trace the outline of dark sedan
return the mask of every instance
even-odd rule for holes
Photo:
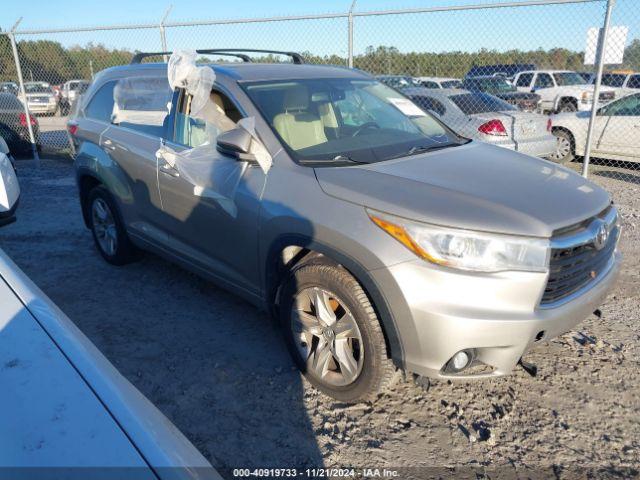
[[[541,97],[537,94],[517,91],[516,87],[503,78],[494,76],[478,76],[464,79],[462,88],[474,92],[484,92],[495,96],[517,107],[521,110],[531,112],[537,110],[539,102]]]
[[[27,153],[31,151],[31,145],[28,128],[27,119],[23,105],[17,97],[9,93],[0,93],[0,135],[4,138],[13,154]],[[36,117],[30,114],[30,120],[36,142],[39,134],[39,125]]]

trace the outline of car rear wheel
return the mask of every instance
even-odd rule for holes
[[[280,319],[286,341],[294,360],[309,382],[326,394],[340,401],[353,402],[372,400],[389,382],[395,370],[392,361],[388,358],[384,336],[379,321],[367,296],[359,284],[350,274],[340,267],[324,264],[309,264],[296,269],[283,285],[280,307]]]
[[[552,132],[556,138],[556,151],[548,158],[553,161],[564,164],[571,162],[575,157],[575,153],[573,139],[570,133],[564,130],[559,129]]]
[[[134,260],[136,251],[128,237],[115,203],[108,191],[103,186],[97,186],[91,190],[88,196],[86,205],[90,226],[96,246],[102,257],[109,263],[115,265],[123,265]]]

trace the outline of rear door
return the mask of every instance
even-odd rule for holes
[[[147,76],[126,77],[118,79],[113,86],[113,104],[109,127],[101,133],[100,146],[120,168],[112,174],[121,176],[119,184],[127,184],[128,190],[121,192],[110,192],[118,198],[123,216],[128,229],[141,236],[163,244],[167,238],[158,227],[161,222],[162,211],[157,180],[157,164],[156,153],[160,146],[166,128],[165,119],[169,112],[168,106],[172,94],[165,76]]]

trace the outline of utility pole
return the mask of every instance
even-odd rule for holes
[[[604,61],[609,28],[612,11],[615,4],[615,0],[607,0],[607,4],[603,27],[600,33],[601,37],[599,43],[596,54],[596,64],[597,66],[595,84],[592,103],[592,107],[588,126],[584,157],[583,158],[583,165],[582,176],[586,178],[588,175],[588,171],[590,162],[592,138],[598,107],[600,89],[604,65]]]

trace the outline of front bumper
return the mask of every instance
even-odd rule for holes
[[[538,308],[546,283],[547,273],[507,272],[488,274],[479,274],[432,267],[419,259],[372,272],[376,281],[385,291],[395,317],[403,352],[401,362],[406,369],[417,374],[435,378],[464,379],[505,375],[511,372],[521,358],[537,341],[548,340],[568,331],[598,308],[616,280],[620,266],[621,256],[615,253],[606,272],[585,287],[579,294],[554,308]],[[474,365],[458,374],[443,372],[444,367],[456,352],[472,348],[476,353]]]

